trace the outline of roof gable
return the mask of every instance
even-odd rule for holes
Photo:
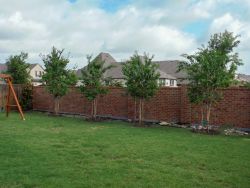
[[[44,69],[40,64],[36,63],[34,64],[29,64],[29,69],[31,70],[35,68],[37,66],[38,66],[44,70]]]
[[[104,61],[104,66],[108,66],[110,65],[117,64],[116,60],[108,53],[101,52],[99,55],[94,58],[94,60]]]
[[[113,67],[114,68],[111,68],[116,70],[117,67],[119,70],[119,63],[117,63],[115,59],[108,53],[101,52],[101,53],[96,56],[93,61],[97,60],[100,61],[104,61],[104,67],[107,67],[112,65]],[[77,76],[80,77],[81,77],[81,72],[86,66],[82,68],[77,70],[76,73]],[[111,69],[109,70],[103,75],[106,77],[111,77],[108,75],[113,74],[108,72],[111,70]]]

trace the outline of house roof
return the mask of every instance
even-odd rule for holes
[[[160,78],[173,79],[177,79],[177,78],[160,70],[161,69],[157,69],[157,72],[160,74]]]
[[[101,52],[97,57],[96,56],[94,60],[98,60],[103,61],[105,62],[105,66],[114,65],[112,64],[117,64],[116,60],[108,53]]]
[[[242,74],[238,74],[238,79],[241,81],[250,82],[250,75]]]
[[[121,79],[125,78],[125,77],[122,72],[122,65],[125,63],[116,63],[118,64],[114,67],[108,70],[107,71],[105,75],[103,76],[108,77],[109,77],[117,79]],[[157,72],[160,74],[160,78],[172,79],[176,79],[176,78],[158,69],[157,68]]]
[[[155,63],[159,65],[159,69],[164,72],[173,76],[179,79],[186,78],[187,76],[186,72],[182,71],[178,72],[178,67],[181,61],[175,60],[172,60],[168,61],[152,61]]]
[[[7,65],[5,64],[0,64],[0,72],[7,71]],[[34,64],[29,64],[29,68],[32,69],[37,65],[38,65],[43,68],[40,64],[36,63]]]
[[[122,72],[122,65],[125,63],[116,63],[112,65],[115,66],[110,69],[106,71],[104,76],[107,77],[115,78],[117,79],[121,79],[125,78],[125,77]]]
[[[114,69],[119,67],[119,65],[113,57],[108,53],[101,52],[99,55],[94,58],[94,60],[104,61],[104,67],[110,66],[110,65],[114,66]],[[79,77],[81,77],[81,70],[82,70],[86,67],[82,67],[84,68],[79,69],[76,71],[76,75]],[[105,77],[106,76],[107,72],[111,71],[109,70],[105,73]]]
[[[123,79],[124,77],[124,75],[122,73],[122,64],[123,66],[124,62],[116,62],[116,61],[109,53],[105,53],[101,52],[95,59],[95,60],[97,59],[103,61],[104,61],[104,66],[106,67],[112,65],[113,67],[105,72],[104,77],[109,77],[117,79]],[[176,75],[183,75],[181,74],[175,73],[177,70],[179,61],[157,61],[153,62],[156,63],[160,65],[157,71],[160,75],[160,78],[173,79],[177,79],[178,77],[174,76]],[[82,69],[78,69],[76,73],[78,77],[81,77],[81,70],[84,69],[83,67]],[[174,70],[174,75],[172,73]],[[168,69],[171,68],[171,70]]]
[[[31,64],[30,63],[29,68],[32,69],[38,64]]]
[[[97,59],[105,62],[104,65],[106,67],[112,65],[113,67],[105,72],[104,77],[108,77],[116,79],[123,79],[124,77],[123,73],[122,72],[122,65],[126,62],[116,62],[116,61],[110,54],[106,53],[100,53],[95,59],[95,60]],[[172,79],[176,79],[176,77],[163,71],[160,68],[156,71],[160,74],[160,78]],[[81,70],[84,68],[77,70],[77,76],[80,77],[81,75]]]
[[[34,68],[34,67],[38,65],[39,66],[43,69],[43,68],[40,64],[36,63],[34,64],[29,64],[29,66],[30,70]]]

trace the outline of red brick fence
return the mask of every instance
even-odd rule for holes
[[[173,88],[161,88],[155,97],[145,103],[144,112],[144,118],[147,120],[152,120],[185,123],[198,123],[200,115],[198,108],[191,105],[188,100],[186,87]],[[240,127],[250,127],[250,89],[240,88],[231,88],[223,90],[224,99],[213,107],[211,117],[211,123],[217,125],[221,125],[225,124]],[[118,88],[110,88],[110,92],[106,95],[98,98],[98,105],[97,114],[99,115],[119,118],[124,119],[133,119],[135,112],[135,103],[133,99],[127,95],[124,89]],[[69,93],[61,99],[60,106],[60,112],[63,113],[89,115],[91,111],[91,103],[78,92],[77,88],[71,88]],[[53,98],[46,92],[45,87],[34,87],[33,94],[33,109],[43,111],[53,111]]]

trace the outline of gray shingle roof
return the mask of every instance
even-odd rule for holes
[[[41,67],[43,69],[44,69],[40,64],[36,63],[34,64],[29,64],[30,71],[32,69],[37,65]]]
[[[124,75],[122,73],[122,67],[123,63],[115,63],[113,68],[110,69],[106,71],[105,75],[103,76],[108,77],[109,77],[117,79],[123,79],[124,77]]]
[[[160,78],[173,79],[177,79],[177,78],[160,70],[161,69],[157,69],[157,72],[160,74]]]
[[[242,74],[238,74],[238,79],[241,81],[250,82],[250,75]]]
[[[153,61],[154,63],[159,64],[159,67],[157,71],[160,73],[160,78],[173,79],[182,79],[186,77],[186,76],[185,72],[177,72],[180,61],[174,60],[176,61]],[[124,75],[122,73],[122,64],[124,64],[124,62],[116,62],[116,61],[110,54],[106,53],[101,53],[94,59],[98,59],[96,58],[105,62],[104,66],[106,66],[113,65],[114,67],[110,69],[105,73],[105,77],[109,77],[113,78],[120,79],[124,78]],[[80,77],[81,75],[81,70],[83,69],[79,69],[78,71],[77,69],[77,76]],[[179,82],[183,83],[183,81],[181,82],[180,80],[177,82],[181,83]]]
[[[95,59],[96,61],[96,59],[102,61],[104,61],[106,66],[112,65],[112,64],[116,63],[116,60],[108,53],[101,52]]]
[[[117,63],[113,66],[116,66],[110,69],[106,72],[105,77],[109,77],[117,79],[123,79],[124,77],[123,73],[122,72],[122,65],[125,63],[123,62],[121,63]],[[176,78],[158,69],[157,68],[157,72],[160,74],[160,78],[172,79],[176,79]]]
[[[105,53],[101,52],[99,55],[94,58],[94,60],[98,60],[106,62],[104,64],[105,68],[106,67],[111,65],[114,66],[115,71],[117,67],[119,69],[118,66],[119,68],[119,64],[116,61],[109,53]],[[85,68],[84,67],[80,69],[79,68],[76,72],[76,75],[79,77],[81,77],[81,70]],[[107,71],[105,75],[106,77],[107,72],[108,72],[112,71],[110,70],[108,71]],[[108,77],[110,77],[109,75]]]
[[[176,60],[172,60],[174,61],[152,61],[155,63],[159,65],[159,69],[164,72],[173,76],[179,79],[186,78],[187,76],[187,75],[184,71],[176,72],[178,71],[178,67],[180,63],[180,61]]]
[[[34,64],[30,64],[29,67],[31,69],[33,69],[37,64],[38,63]]]

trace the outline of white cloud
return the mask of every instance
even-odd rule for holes
[[[239,19],[235,19],[232,14],[221,14],[218,8],[221,3],[233,3],[233,0],[206,0],[192,1],[181,0],[177,1],[145,0],[132,1],[115,12],[111,13],[99,8],[98,4],[99,0],[87,0],[83,1],[79,0],[73,5],[66,0],[27,0],[23,1],[13,0],[0,0],[0,42],[0,63],[4,62],[8,55],[25,51],[30,54],[30,62],[37,62],[41,63],[40,53],[48,53],[53,45],[59,48],[65,48],[65,52],[71,52],[72,67],[76,62],[81,68],[84,64],[86,54],[91,54],[96,55],[102,51],[111,53],[117,60],[126,59],[137,49],[140,53],[147,52],[155,55],[155,59],[180,59],[181,53],[191,53],[201,45],[197,43],[195,34],[184,32],[183,27],[192,22],[203,20],[214,20],[208,33],[212,33],[220,31],[224,28],[229,28],[242,34],[241,52],[249,50],[249,43],[250,33],[249,25],[246,21]],[[248,57],[247,53],[244,53],[244,60]],[[243,42],[243,39],[249,42]]]
[[[241,21],[238,19],[233,17],[230,13],[227,13],[217,18],[212,22],[210,29],[210,34],[215,33],[222,32],[225,30],[232,32],[236,35],[240,35],[239,39],[241,42],[237,50],[241,59],[243,60],[244,66],[239,68],[239,71],[244,72],[249,74],[250,72],[250,54],[249,56],[250,48],[250,23],[248,22]]]
[[[145,51],[146,52],[150,52],[155,54],[157,58],[176,58],[184,52],[186,52],[193,48],[194,45],[196,44],[194,39],[188,35],[174,28],[169,27],[160,25],[160,26],[139,27],[134,30],[129,29],[117,31],[112,34],[112,39],[107,45],[107,49],[111,51],[117,52],[121,51],[133,53],[133,50],[138,50],[141,52]]]
[[[214,19],[214,20],[211,25],[211,29],[209,29],[213,32],[221,32],[221,31],[226,29],[235,33],[240,33],[242,30],[244,26],[244,24],[238,20],[234,18],[233,17],[230,13],[226,13],[226,14],[218,18]]]
[[[4,14],[0,15],[0,27],[5,29],[0,32],[0,54],[2,60],[6,59],[6,56],[12,53],[17,53],[21,51],[25,51],[30,53],[30,60],[41,62],[39,55],[41,53],[48,53],[51,47],[54,45],[59,48],[65,48],[65,52],[71,52],[71,56],[72,64],[78,63],[80,68],[85,60],[86,54],[92,53],[95,55],[102,51],[107,51],[119,59],[127,58],[136,50],[142,53],[147,52],[154,54],[156,58],[173,58],[177,59],[182,53],[190,51],[195,44],[195,39],[190,35],[183,32],[179,29],[166,23],[160,21],[166,17],[165,10],[159,9],[155,10],[153,14],[149,11],[144,10],[132,5],[126,6],[115,13],[110,14],[94,6],[88,5],[80,1],[76,4],[54,2],[48,1],[39,1],[35,6],[31,1],[27,1],[23,4],[18,1],[11,0],[10,2],[4,2],[4,8],[0,8]]]
[[[33,21],[31,20],[25,20],[20,12],[15,12],[15,13],[11,15],[8,17],[0,17],[0,29],[1,27],[0,34],[0,38],[3,40],[8,39],[12,39],[12,38],[16,40],[21,39],[23,39],[27,37],[36,38],[44,36],[45,38],[47,34],[48,34],[44,25]],[[39,32],[39,36],[34,34],[38,32]]]
[[[199,1],[196,3],[191,7],[191,11],[195,17],[202,18],[207,18],[211,17],[212,12],[213,12],[212,10],[214,9],[217,2],[214,0],[207,0],[205,1]]]

